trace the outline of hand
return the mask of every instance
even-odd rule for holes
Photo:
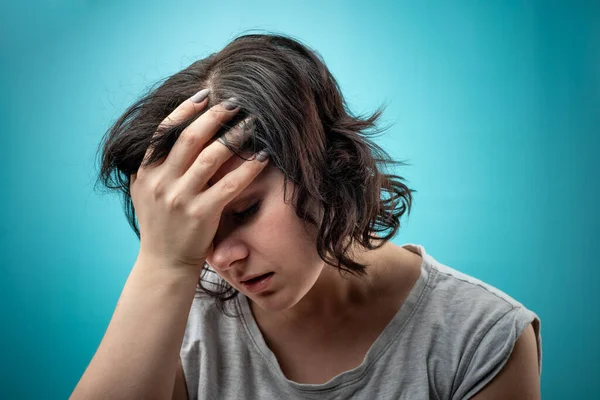
[[[246,188],[268,163],[268,158],[262,162],[257,159],[247,161],[223,177],[211,187],[206,184],[222,164],[234,154],[218,139],[208,143],[224,122],[228,121],[239,111],[239,107],[229,110],[233,104],[230,99],[211,108],[191,123],[181,134],[167,156],[162,162],[146,167],[141,166],[130,178],[130,190],[140,229],[140,254],[148,258],[159,259],[169,265],[201,267],[213,249],[212,244],[224,207]],[[158,127],[180,123],[206,107],[208,99],[195,103],[191,98],[181,103]],[[148,148],[144,160],[148,159],[152,150]],[[237,130],[233,129],[228,134],[235,135]]]

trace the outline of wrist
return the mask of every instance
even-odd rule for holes
[[[138,273],[151,285],[161,284],[174,285],[191,285],[195,286],[198,282],[204,263],[197,265],[184,264],[142,253],[139,253],[132,270]]]

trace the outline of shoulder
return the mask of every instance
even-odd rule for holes
[[[521,333],[528,323],[539,319],[535,313],[527,308],[520,302],[501,290],[479,279],[439,262],[427,254],[424,258],[428,265],[430,277],[428,284],[429,290],[426,301],[428,305],[428,312],[445,316],[452,316],[451,321],[447,321],[453,329],[461,331],[466,335],[480,339],[492,330],[496,330],[511,321],[519,325],[515,327]]]
[[[439,373],[444,376],[452,399],[468,398],[478,392],[496,376],[507,363],[519,338],[531,335],[522,335],[528,330],[532,331],[537,353],[538,371],[541,375],[541,346],[540,321],[538,316],[518,301],[496,287],[439,262],[426,253],[424,257],[426,273],[428,278],[420,309],[420,320],[424,325],[424,329],[431,331],[432,351],[439,355],[438,364],[453,372],[450,374],[440,369]]]

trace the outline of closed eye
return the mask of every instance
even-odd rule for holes
[[[258,201],[244,211],[237,213],[233,213],[233,215],[236,219],[240,220],[244,220],[248,219],[258,211],[260,203],[260,201]]]

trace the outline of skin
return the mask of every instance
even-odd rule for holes
[[[389,242],[380,249],[367,252],[357,248],[353,250],[358,260],[373,264],[366,279],[359,279],[348,274],[341,276],[336,269],[328,266],[319,258],[315,244],[316,230],[297,217],[291,204],[285,204],[283,196],[283,173],[272,165],[268,165],[240,195],[224,209],[213,243],[213,251],[206,260],[223,279],[249,298],[252,310],[259,325],[274,324],[293,326],[320,326],[326,328],[348,314],[349,309],[356,313],[357,307],[373,304],[391,289],[385,282],[399,277],[398,270],[409,264],[413,267],[409,272],[412,284],[418,277],[421,257]],[[251,294],[241,282],[244,277],[275,271],[267,290]],[[245,161],[238,157],[232,157],[220,168],[207,184],[212,185],[225,175],[241,165]],[[234,213],[238,213],[253,205],[256,201],[260,201],[260,209],[246,220],[236,220]],[[292,183],[288,183],[288,202],[291,198]]]

